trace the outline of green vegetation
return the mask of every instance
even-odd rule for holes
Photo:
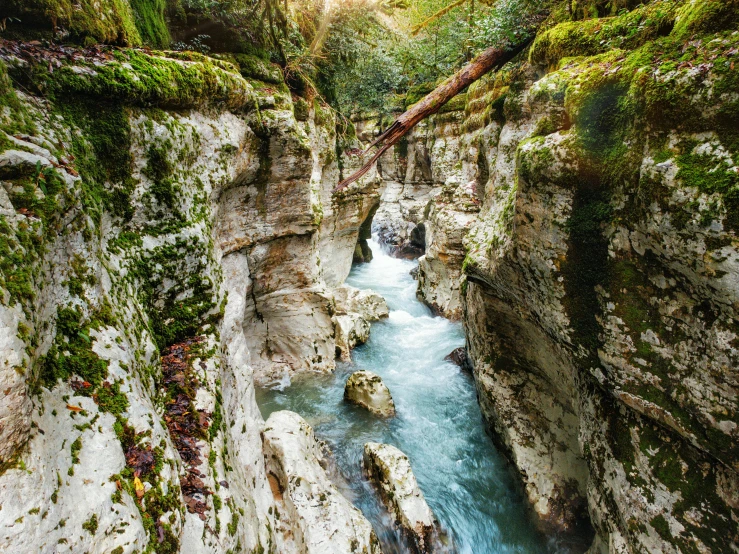
[[[69,33],[72,39],[81,44],[104,42],[133,46],[141,45],[141,38],[128,0],[8,0],[3,15],[17,18],[15,25],[11,21],[10,28],[11,32],[35,38],[52,38]]]
[[[658,0],[613,17],[588,19],[584,21],[566,21],[538,35],[529,52],[530,62],[555,67],[565,58],[577,56],[590,56],[616,49],[632,49],[670,33],[677,16],[677,3],[673,0]]]
[[[113,100],[117,103],[135,105],[144,107],[153,106],[182,109],[205,105],[215,105],[235,109],[252,104],[249,85],[238,73],[238,69],[230,63],[194,53],[153,55],[139,50],[114,50],[112,58],[96,64],[94,59],[65,63],[53,72],[45,71],[43,66],[38,67],[30,85],[50,96],[60,99],[70,97],[94,97]],[[19,73],[18,79],[28,80],[28,73]]]
[[[84,522],[82,526],[84,530],[88,531],[92,535],[96,534],[98,527],[98,519],[96,514],[93,514],[88,520]]]
[[[165,20],[165,16],[168,0],[130,0],[133,11],[136,27],[141,37],[143,43],[158,48],[167,47],[171,40],[170,33]]]

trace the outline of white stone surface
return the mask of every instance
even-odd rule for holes
[[[398,524],[411,536],[416,550],[421,553],[435,552],[437,527],[434,516],[419,487],[407,456],[397,448],[391,445],[371,442],[364,445],[363,454],[363,469],[378,490],[383,501],[394,516]]]
[[[275,501],[283,531],[291,533],[298,552],[309,554],[340,554],[353,552],[365,554],[381,554],[380,546],[371,525],[357,508],[352,505],[334,486],[321,465],[324,456],[310,426],[297,414],[287,411],[273,412],[266,421],[263,435],[267,470],[274,481]]]

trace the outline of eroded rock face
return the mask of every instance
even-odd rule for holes
[[[572,531],[589,519],[595,529],[594,552],[732,551],[738,548],[739,424],[737,413],[737,261],[736,168],[739,151],[725,123],[738,121],[732,91],[738,87],[725,54],[737,47],[737,34],[709,34],[737,21],[736,7],[705,2],[668,3],[654,2],[611,20],[567,23],[542,33],[511,74],[487,75],[468,89],[464,115],[441,114],[418,130],[412,144],[439,145],[427,149],[427,182],[438,187],[423,212],[427,251],[419,265],[419,295],[439,313],[463,316],[483,414],[500,446],[519,471],[528,498],[544,529]],[[659,39],[653,26],[643,25],[626,37],[621,26],[629,18],[645,21],[659,12],[671,34]],[[418,212],[394,208],[395,228],[404,229],[419,224]],[[402,186],[389,184],[384,197],[402,207]],[[457,156],[448,172],[435,172],[435,166],[444,167],[444,144]],[[587,56],[582,61],[557,65],[568,56]]]
[[[334,486],[321,466],[323,454],[310,426],[297,414],[287,411],[279,411],[270,415],[266,422],[263,435],[266,467],[273,484],[278,523],[283,534],[290,535],[297,552],[309,554],[344,553],[381,554],[379,543],[371,525],[357,508],[352,505]]]
[[[388,307],[383,297],[371,291],[363,291],[347,285],[343,285],[334,290],[333,295],[335,303],[335,312],[333,319],[335,326],[335,340],[337,357],[344,361],[351,361],[350,351],[357,345],[365,343],[369,338],[370,328],[370,322],[389,316]]]
[[[735,308],[737,243],[733,200],[708,184],[737,165],[736,146],[724,132],[720,116],[731,102],[721,87],[730,79],[720,63],[707,68],[703,77],[687,67],[668,73],[657,69],[683,47],[676,37],[618,56],[617,71],[601,82],[609,62],[604,55],[548,73],[540,57],[561,39],[574,53],[578,48],[552,30],[531,52],[531,66],[523,65],[515,87],[522,92],[505,100],[504,120],[488,124],[496,138],[487,155],[489,174],[480,216],[467,236],[465,322],[482,409],[497,438],[520,472],[528,498],[546,528],[573,529],[588,515],[598,535],[594,547],[614,552],[717,551],[737,549],[737,405],[737,351],[732,342],[738,330]],[[693,60],[723,50],[737,40],[733,37],[705,37],[706,51],[690,50]],[[499,95],[499,84],[480,82],[468,96]],[[652,74],[660,91],[674,91],[669,99],[638,78]],[[608,123],[603,113],[618,103],[620,121]],[[653,46],[663,54],[636,60]],[[699,118],[695,127],[686,123],[688,117]]]
[[[292,540],[279,532],[260,436],[263,421],[254,397],[254,372],[266,379],[283,371],[333,368],[335,355],[333,289],[347,276],[360,227],[379,198],[376,180],[332,196],[337,176],[334,120],[311,113],[298,122],[285,84],[263,85],[244,79],[234,65],[204,57],[189,61],[124,49],[115,60],[84,52],[49,74],[43,46],[26,60],[21,47],[0,59],[0,222],[4,242],[0,286],[0,500],[0,550],[4,552],[54,552],[61,548],[92,553],[160,551],[216,554],[240,548],[252,552],[300,552]],[[33,65],[57,94],[55,102],[15,91],[6,72]],[[173,346],[190,351],[170,373],[163,374],[161,357]],[[153,68],[172,78],[169,87],[146,88],[148,80],[137,72]],[[57,116],[73,101],[73,114]],[[294,525],[285,512],[281,525]],[[24,125],[9,135],[3,130]]]
[[[395,415],[395,406],[390,391],[379,376],[371,372],[362,370],[354,372],[350,375],[345,386],[344,399],[349,402],[360,406],[367,409],[376,414],[386,417]]]
[[[464,94],[431,120],[421,123],[409,133],[407,146],[397,146],[378,161],[378,176],[386,183],[381,204],[373,220],[373,230],[382,244],[394,257],[419,258],[418,278],[419,282],[418,297],[437,313],[452,319],[462,319],[462,266],[465,255],[463,239],[471,227],[479,210],[479,192],[484,185],[481,181],[478,158],[484,157],[478,133],[467,133],[464,117]]]
[[[403,530],[410,535],[417,552],[428,553],[437,551],[437,528],[434,517],[418,485],[407,456],[397,448],[391,445],[376,443],[365,443],[363,453],[363,469],[378,490],[383,501]]]

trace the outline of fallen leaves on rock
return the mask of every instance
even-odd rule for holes
[[[155,460],[154,453],[148,445],[144,448],[135,445],[128,448],[125,454],[126,462],[127,465],[132,468],[137,476],[144,476],[151,472],[155,464]]]
[[[205,512],[207,508],[204,500],[211,492],[201,479],[206,476],[197,469],[203,462],[199,442],[206,438],[211,414],[195,409],[194,400],[200,383],[191,368],[190,359],[192,346],[202,342],[203,337],[193,337],[170,347],[161,359],[164,391],[169,400],[165,404],[164,420],[170,433],[171,439],[186,467],[185,475],[180,478],[181,489],[188,512],[199,514],[201,520],[206,520]]]

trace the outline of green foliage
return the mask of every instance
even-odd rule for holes
[[[114,60],[96,64],[91,61],[78,60],[73,64],[65,64],[53,72],[44,71],[44,66],[38,66],[33,85],[54,98],[66,98],[70,95],[81,97],[94,97],[114,100],[119,103],[147,107],[190,108],[202,105],[216,104],[228,108],[239,108],[250,102],[249,86],[232,64],[192,52],[163,55],[154,55],[138,50],[116,50]],[[192,62],[186,64],[180,63],[177,59]],[[79,69],[87,66],[88,72]]]
[[[628,11],[616,17],[564,22],[539,34],[531,48],[529,58],[532,63],[540,63],[554,68],[563,58],[577,56],[589,56],[619,48],[634,48],[669,33],[672,29],[676,16],[676,3],[672,0],[657,0],[632,11]]]
[[[15,184],[9,195],[14,209],[26,211],[34,216],[11,226],[4,216],[0,216],[0,270],[0,284],[9,292],[10,298],[4,301],[20,301],[26,308],[30,308],[34,295],[34,287],[37,264],[44,252],[46,243],[43,230],[52,225],[59,208],[57,197],[65,184],[54,168],[37,166],[28,172],[15,173],[2,175]]]
[[[387,41],[388,30],[379,23],[374,12],[366,8],[343,7],[334,15],[324,49],[327,57],[319,64],[319,85],[325,96],[343,113],[385,111],[388,96],[395,92],[403,79],[399,65],[392,55],[392,44]]]
[[[70,448],[71,450],[71,460],[73,465],[80,463],[79,454],[80,450],[81,452],[82,444],[81,437],[77,437],[77,439],[72,443]]]
[[[131,274],[138,282],[139,295],[143,306],[152,306],[149,315],[152,331],[157,344],[162,349],[188,337],[196,335],[204,324],[214,321],[220,317],[220,313],[214,311],[217,307],[213,301],[216,294],[212,280],[207,276],[205,254],[201,249],[204,245],[192,238],[188,240],[181,239],[172,244],[160,246],[132,262]],[[190,275],[186,280],[181,280],[165,290],[165,282],[173,275]]]
[[[128,400],[125,394],[120,391],[120,382],[116,381],[111,385],[104,383],[97,389],[96,398],[100,410],[118,416],[128,410],[129,404]]]
[[[0,131],[4,131],[4,133],[0,132],[0,152],[6,149],[10,144],[8,140],[4,138],[5,133],[11,134],[22,133],[34,134],[35,126],[33,118],[26,108],[23,106],[18,98],[12,82],[8,73],[8,68],[4,62],[0,60]]]
[[[143,173],[153,181],[150,190],[160,204],[167,205],[170,209],[174,206],[176,187],[172,178],[173,167],[168,157],[168,153],[171,149],[171,144],[168,140],[166,144],[160,145],[152,144],[149,148],[147,155],[148,161]]]
[[[83,180],[83,195],[82,202],[90,215],[99,214],[102,207],[107,207],[112,214],[129,220],[133,213],[129,198],[135,184],[131,176],[132,166],[130,127],[128,120],[128,111],[119,104],[74,99],[66,102],[60,102],[60,110],[66,120],[83,130],[83,136],[74,138],[72,145],[78,170]]]
[[[687,0],[679,10],[674,32],[677,38],[686,39],[698,34],[713,33],[725,30],[735,30],[739,24],[739,0]]]

